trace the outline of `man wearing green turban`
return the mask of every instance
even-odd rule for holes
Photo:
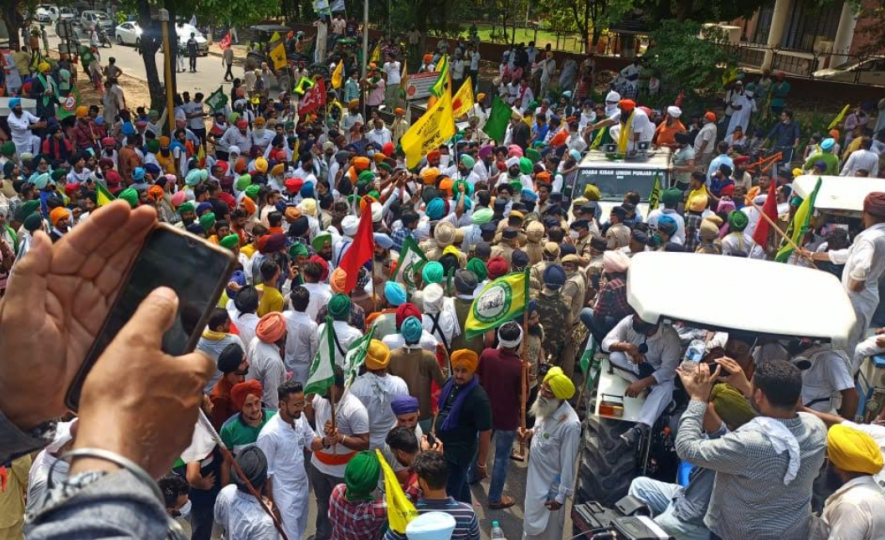
[[[244,174],[239,177],[236,182],[235,187],[238,192],[246,190],[250,186],[252,185],[252,179],[250,174]]]
[[[425,286],[431,284],[441,284],[444,276],[444,270],[442,264],[436,261],[430,261],[423,266],[422,273],[422,279]]]
[[[523,157],[519,159],[519,169],[521,173],[527,175],[533,173],[533,164],[531,160],[527,157]]]
[[[746,234],[745,230],[749,223],[749,218],[743,211],[734,210],[728,216],[728,221],[730,232],[722,240],[722,254],[726,255],[764,259],[765,255],[763,248],[755,243],[750,235]]]
[[[369,170],[361,171],[358,177],[358,183],[373,183],[375,178],[373,173]]]
[[[488,271],[485,263],[481,259],[474,257],[467,262],[466,269],[474,273],[481,285],[485,285],[482,283],[486,280],[488,275]]]
[[[328,307],[329,314],[333,319],[335,321],[346,321],[351,311],[351,300],[347,295],[340,293],[336,293],[329,302]]]
[[[218,243],[223,247],[232,250],[235,254],[238,253],[239,243],[239,236],[236,234],[230,234],[221,239]]]
[[[247,197],[248,197],[253,201],[257,201],[258,196],[260,188],[260,186],[256,184],[252,184],[247,187],[244,191]]]
[[[380,464],[374,451],[361,451],[350,459],[344,472],[344,483],[334,487],[329,498],[328,517],[331,527],[331,538],[355,537],[369,539],[379,538],[388,523],[384,499],[374,496],[381,470]],[[359,516],[357,533],[356,536],[345,534],[352,531],[353,516]]]
[[[207,237],[215,233],[215,228],[216,218],[214,212],[206,212],[199,218],[199,223]]]
[[[373,493],[377,488],[380,469],[380,465],[375,454],[368,451],[362,451],[352,458],[347,465],[344,478],[345,482],[346,492],[345,496],[348,501],[373,501]]]
[[[118,198],[124,200],[128,202],[131,208],[135,208],[138,206],[139,202],[138,192],[132,188],[127,188],[118,195]]]

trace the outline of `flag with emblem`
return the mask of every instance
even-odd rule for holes
[[[217,90],[212,93],[205,101],[206,105],[210,107],[213,111],[217,111],[224,108],[228,102],[228,98],[220,85]]]
[[[115,200],[116,198],[108,191],[104,185],[100,183],[96,183],[96,206],[99,207],[109,204]]]
[[[343,61],[339,61],[334,70],[331,76],[331,81],[333,89],[338,89],[342,87],[343,83],[344,71]]]
[[[319,78],[314,86],[308,90],[300,100],[299,109],[299,113],[302,115],[306,115],[326,105],[326,90],[324,80]]]
[[[231,47],[231,37],[230,30],[219,42],[219,48],[223,51]]]
[[[428,105],[428,109],[417,122],[415,122],[403,136],[400,142],[406,157],[407,168],[415,168],[429,152],[450,139],[456,132],[452,107],[452,98],[451,93],[447,88],[441,98],[432,106]]]
[[[287,64],[287,59],[284,45],[281,41],[274,49],[270,51],[270,56],[273,63],[274,69],[283,69]]]
[[[521,315],[525,309],[528,296],[528,269],[524,272],[512,273],[501,277],[486,285],[473,301],[465,325],[465,337],[469,340]]]
[[[310,367],[308,379],[305,384],[304,389],[304,394],[312,394],[325,395],[327,390],[334,384],[334,371],[333,367],[335,359],[335,355],[334,330],[331,317],[327,316],[323,326],[323,330],[319,337],[319,348]]]
[[[375,326],[373,325],[367,334],[353,342],[349,347],[345,355],[345,362],[342,368],[345,375],[345,387],[349,388],[355,379],[359,374],[360,368],[364,363],[366,358],[369,345],[374,336]]]
[[[58,120],[62,120],[75,114],[76,110],[82,103],[79,91],[75,85],[72,85],[72,92],[62,101],[61,105],[58,109],[56,115]]]
[[[657,208],[659,204],[662,192],[662,186],[661,188],[660,178],[658,174],[656,174],[654,180],[653,188],[649,196],[649,211],[653,210]]]
[[[427,257],[412,237],[407,237],[404,241],[400,256],[393,275],[391,279],[396,282],[400,283],[408,290],[412,291],[416,290],[415,275],[420,272],[419,268],[427,261]]]
[[[467,77],[460,88],[453,97],[453,114],[455,118],[458,118],[470,111],[474,105],[474,97],[471,77]]]

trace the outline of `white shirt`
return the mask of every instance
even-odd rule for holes
[[[701,157],[701,146],[706,140],[707,144],[704,148],[703,155],[708,155],[713,153],[716,145],[715,142],[717,130],[716,124],[712,122],[709,122],[700,129],[695,140],[694,146],[694,150],[697,157]]]
[[[366,138],[367,140],[376,144],[379,149],[389,142],[392,142],[391,133],[387,127],[383,127],[379,130],[374,128],[368,132],[367,131]]]
[[[187,115],[199,113],[202,115],[204,113],[204,105],[202,102],[198,103],[191,101],[183,105],[184,110]],[[188,128],[192,130],[197,129],[205,129],[205,118],[202,116],[198,116],[200,117],[188,118]]]
[[[323,283],[304,283],[302,286],[309,291],[309,302],[305,312],[311,319],[315,321],[320,307],[327,305],[332,296],[330,285]]]
[[[238,334],[243,343],[247,345],[247,349],[255,337],[256,328],[260,318],[254,313],[241,314],[234,309],[236,313],[229,313],[232,321],[237,327]],[[244,351],[248,356],[249,350]]]
[[[368,411],[370,434],[370,450],[384,447],[386,436],[396,424],[396,417],[391,408],[391,403],[396,397],[409,395],[409,388],[402,378],[392,375],[379,376],[369,371],[358,377],[350,387],[350,393],[359,399]]]
[[[362,337],[362,333],[358,330],[348,324],[344,321],[333,321],[333,327],[335,335],[335,341],[334,345],[335,353],[335,361],[338,366],[344,367],[346,353],[351,344]],[[325,328],[325,322],[319,325],[317,332],[320,336]]]
[[[853,479],[846,483],[826,500],[821,520],[827,531],[822,534],[818,533],[813,536],[815,540],[825,538],[837,540],[871,540],[885,538],[885,515],[882,511],[885,506],[885,493],[871,476],[864,475]]]
[[[336,419],[336,427],[340,434],[347,436],[370,434],[370,426],[367,409],[355,396],[348,392],[335,407]],[[318,460],[315,454],[320,453],[335,455],[346,455],[354,452],[340,443],[327,449],[318,450],[311,458],[311,464],[317,468],[321,473],[338,478],[343,478],[346,465],[327,465]],[[317,395],[313,400],[312,405],[315,412],[315,423],[318,433],[323,433],[326,422],[331,421],[331,408],[328,400]]]
[[[637,346],[644,344],[649,348],[645,355],[647,363],[657,370],[652,374],[658,383],[672,380],[675,376],[675,370],[681,359],[681,343],[678,335],[672,327],[662,323],[654,334],[650,336],[636,332],[632,326],[633,316],[628,316],[623,319],[611,330],[602,343],[602,350],[610,351],[611,346],[619,342],[631,343]]]
[[[658,221],[662,215],[666,215],[674,219],[677,225],[677,230],[674,236],[680,243],[684,244],[685,240],[685,229],[684,218],[675,210],[662,207],[651,211],[647,217],[646,221],[650,229],[656,230]]]
[[[476,72],[479,68],[479,63],[481,56],[478,50],[475,50],[470,56],[470,70]],[[477,82],[473,80],[474,84]]]
[[[811,361],[811,368],[802,371],[802,401],[805,406],[817,411],[835,414],[841,403],[841,391],[855,387],[850,371],[850,360],[843,351],[833,350],[831,343],[812,347],[797,356]]]
[[[20,118],[13,114],[9,114],[7,121],[11,131],[12,140],[16,146],[23,146],[29,144],[32,134],[30,129],[30,125],[40,122],[40,119],[29,112],[23,110]]]
[[[383,64],[383,69],[387,76],[387,86],[389,87],[392,85],[399,85],[401,81],[401,64],[397,60],[392,62],[387,62]]]
[[[421,348],[435,354],[438,341],[428,331],[422,329],[422,333],[417,345]],[[396,333],[383,337],[382,342],[388,346],[391,351],[405,346],[405,341],[401,333]]]
[[[248,356],[250,365],[246,380],[258,380],[262,385],[263,390],[262,401],[267,408],[275,410],[279,408],[277,389],[286,379],[286,371],[278,347],[274,344],[265,343],[256,336],[250,343]]]
[[[219,493],[216,499],[214,509],[214,521],[221,525],[225,532],[225,538],[232,540],[246,539],[263,540],[277,540],[279,536],[272,520],[263,509],[260,503],[250,494],[241,492],[235,485],[231,484],[224,487]]]
[[[290,425],[278,413],[266,423],[259,434],[256,444],[266,455],[268,466],[268,477],[272,482],[271,486],[275,504],[280,513],[284,530],[289,538],[301,538],[307,525],[307,517],[309,486],[303,449],[310,450],[311,443],[316,436],[303,414]]]
[[[860,149],[851,153],[844,165],[841,172],[841,176],[855,176],[856,172],[862,169],[868,171],[870,177],[877,177],[879,170],[879,155],[870,150]]]
[[[306,373],[318,349],[318,324],[305,312],[289,310],[282,313],[287,325],[286,353],[285,364],[287,369],[292,370],[296,375],[296,379],[303,383],[307,381],[305,376],[304,380],[297,377],[302,373]]]

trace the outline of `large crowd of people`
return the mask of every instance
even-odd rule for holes
[[[339,42],[361,30],[338,14],[318,20],[314,37],[294,32],[283,40],[300,75],[311,77],[302,62],[344,63],[343,85],[329,93],[329,107],[299,116],[299,92],[272,92],[278,73],[266,64],[235,79],[232,54],[226,55],[227,78],[234,78],[229,104],[212,110],[202,93],[176,95],[174,111],[131,110],[117,81],[127,66],[89,64],[88,83],[104,89],[102,101],[61,114],[61,102],[79,78],[69,58],[32,64],[25,48],[12,55],[22,83],[12,88],[0,157],[0,461],[0,538],[163,537],[186,518],[193,539],[208,540],[220,528],[227,539],[354,539],[480,539],[472,486],[488,478],[487,515],[521,504],[524,539],[565,539],[567,502],[574,494],[582,432],[578,395],[586,377],[576,360],[596,346],[630,383],[626,396],[645,396],[639,420],[619,442],[626,453],[654,427],[680,387],[690,398],[675,438],[677,456],[695,467],[686,486],[637,477],[629,493],[650,507],[657,523],[676,538],[876,539],[885,537],[885,493],[881,489],[885,427],[855,422],[860,398],[854,382],[863,358],[885,350],[885,339],[871,329],[885,265],[885,192],[867,195],[857,231],[815,219],[788,263],[817,267],[838,276],[858,318],[847,346],[803,340],[788,344],[740,332],[702,332],[639,318],[627,298],[632,256],[654,251],[773,260],[782,243],[764,209],[785,226],[801,207],[791,182],[803,174],[877,177],[885,133],[870,104],[851,112],[841,133],[803,135],[789,105],[790,85],[782,73],[730,82],[722,110],[709,110],[683,123],[682,102],[655,111],[641,104],[660,84],[639,58],[621,71],[602,102],[594,103],[595,61],[519,44],[504,53],[494,81],[480,81],[480,42],[440,42],[424,55],[416,29],[379,45],[384,61],[370,64],[363,79],[355,55],[340,56]],[[178,302],[168,289],[154,290],[103,355],[85,384],[79,416],[65,411],[62,399],[149,229],[160,221],[229,250],[238,263],[191,355],[173,359],[160,351],[161,334],[169,327]],[[457,136],[428,150],[411,169],[400,142],[417,116],[399,90],[405,64],[421,73],[447,63],[454,93],[469,79],[480,91]],[[578,175],[583,157],[612,144],[629,161],[648,151],[667,153],[671,180],[646,212],[651,193],[628,192],[617,202]],[[467,332],[475,300],[489,283],[517,272],[527,275],[526,313],[484,332]],[[389,466],[418,515],[405,532],[390,528],[383,466]],[[325,392],[304,392],[308,384],[327,335],[333,336],[334,381]],[[517,501],[508,487],[511,451],[518,442],[528,447],[525,498]],[[369,213],[373,254],[356,269],[344,264]],[[511,106],[505,134],[496,141],[484,132],[494,98]],[[363,367],[353,380],[345,376],[349,349],[370,333]],[[680,366],[687,343],[700,335],[712,363]],[[727,291],[693,291],[690,265],[672,284],[725,303]],[[195,422],[199,408],[219,435]],[[761,130],[762,115],[778,118],[771,129]],[[21,97],[36,98],[36,110],[24,110]],[[318,509],[313,523],[307,517],[312,497]],[[768,168],[757,163],[778,152]]]

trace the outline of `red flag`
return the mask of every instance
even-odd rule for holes
[[[774,222],[777,218],[777,210],[776,181],[771,180],[768,195],[762,208],[762,214],[769,217]],[[753,240],[757,245],[763,246],[767,246],[770,227],[770,223],[761,215],[754,231]]]
[[[350,246],[341,260],[339,267],[346,271],[346,278],[344,292],[349,293],[355,288],[358,278],[360,268],[374,256],[374,240],[371,202],[364,199],[361,205],[361,216],[357,231]]]
[[[300,115],[305,115],[318,109],[326,104],[326,91],[323,78],[318,78],[315,85],[307,92],[304,95],[301,99],[298,111]]]
[[[223,51],[230,47],[231,45],[231,36],[229,31],[219,42],[219,46],[222,51]]]

